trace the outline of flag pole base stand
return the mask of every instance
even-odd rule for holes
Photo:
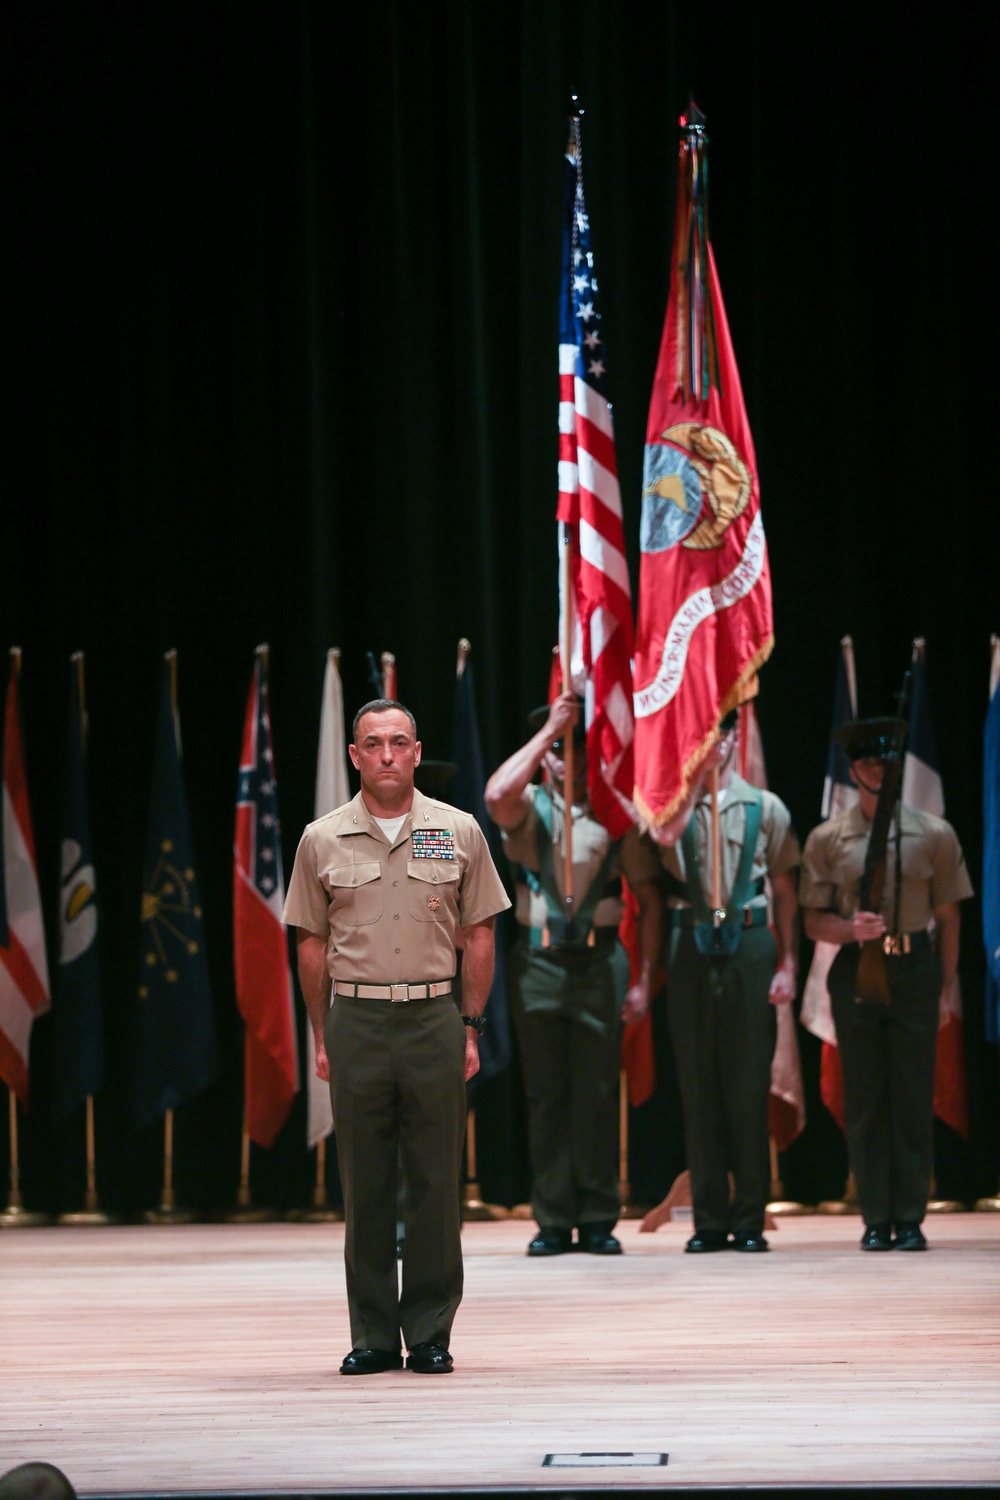
[[[975,1204],[975,1211],[979,1212],[996,1213],[1000,1213],[1000,1195],[985,1197],[978,1199]]]
[[[935,1199],[927,1203],[926,1213],[937,1214],[945,1214],[960,1213],[966,1211],[966,1204],[957,1200]]]
[[[505,1207],[484,1202],[480,1197],[478,1183],[472,1182],[466,1185],[461,1211],[462,1222],[495,1222],[506,1220],[510,1215]]]
[[[38,1228],[50,1225],[52,1221],[49,1215],[38,1212],[28,1211],[16,1205],[7,1207],[0,1215],[0,1229]]]
[[[648,1205],[643,1205],[630,1201],[621,1204],[619,1212],[619,1221],[632,1220],[640,1220],[644,1219],[649,1211]]]
[[[162,1206],[158,1208],[146,1211],[143,1216],[144,1222],[152,1226],[165,1226],[191,1224],[195,1218],[192,1211],[184,1208]]]
[[[791,1200],[777,1199],[766,1203],[766,1212],[775,1217],[797,1217],[813,1215],[816,1211],[812,1206]]]
[[[242,1206],[231,1211],[224,1216],[224,1222],[234,1224],[252,1224],[271,1223],[277,1221],[278,1215],[274,1210],[264,1207]]]
[[[534,1220],[534,1215],[530,1203],[520,1203],[513,1206],[509,1211],[508,1217],[511,1219],[525,1221]]]
[[[316,1224],[321,1223],[337,1223],[345,1221],[343,1211],[337,1208],[323,1205],[304,1209],[298,1208],[289,1210],[285,1215],[286,1221],[291,1222]]]
[[[77,1212],[71,1212],[60,1214],[55,1222],[60,1226],[77,1227],[104,1227],[110,1225],[114,1222],[112,1217],[99,1210],[84,1210]]]
[[[838,1216],[859,1215],[859,1208],[857,1203],[848,1201],[844,1199],[825,1200],[816,1205],[816,1213],[821,1215]]]

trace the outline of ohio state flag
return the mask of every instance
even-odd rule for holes
[[[647,424],[640,536],[641,557],[634,679],[636,806],[652,827],[665,823],[677,812],[718,734],[718,719],[756,693],[756,671],[773,647],[771,590],[754,449],[709,236],[707,188],[707,135],[703,117],[693,104],[682,118],[677,203],[669,301]]]

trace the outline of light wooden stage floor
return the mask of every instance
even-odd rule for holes
[[[873,1485],[991,1485],[1000,1481],[1000,1216],[968,1214],[930,1219],[928,1255],[861,1255],[857,1218],[784,1219],[766,1256],[681,1254],[687,1227],[677,1224],[643,1236],[634,1222],[619,1226],[626,1256],[528,1260],[523,1253],[532,1226],[521,1221],[465,1226],[466,1294],[452,1339],[457,1371],[443,1379],[404,1372],[347,1380],[336,1372],[350,1344],[343,1287],[343,1226],[278,1225],[36,1230],[0,1234],[0,1471],[29,1459],[56,1462],[84,1495],[196,1492],[322,1492],[418,1488]],[[669,1452],[667,1468],[543,1468],[547,1452]]]

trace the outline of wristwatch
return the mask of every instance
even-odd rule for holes
[[[482,1034],[486,1025],[486,1017],[483,1015],[463,1015],[462,1020],[465,1026],[474,1029],[478,1036]]]

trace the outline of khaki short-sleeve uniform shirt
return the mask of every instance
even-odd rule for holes
[[[761,818],[750,875],[751,883],[766,874],[772,876],[789,873],[799,864],[800,852],[788,809],[774,793],[764,790],[758,792],[734,772],[720,802],[721,893],[724,907],[735,882],[745,839],[747,808],[756,793],[762,798]],[[661,867],[682,884],[686,884],[684,853],[680,840],[673,846],[658,846],[646,835],[639,842],[634,852],[623,849],[623,871],[630,884],[657,879]],[[691,816],[696,820],[696,835],[705,900],[710,906],[712,899],[711,839],[711,798],[705,794],[695,805]],[[751,906],[767,906],[767,896],[763,891],[746,903]],[[668,896],[668,905],[684,904],[680,894]]]
[[[925,812],[903,805],[900,818],[901,876],[899,884],[899,911],[896,917],[896,838],[894,825],[887,841],[886,870],[880,913],[894,932],[915,932],[927,927],[935,907],[967,899],[973,890],[958,839],[950,823]],[[859,890],[872,826],[857,804],[815,828],[806,839],[799,897],[802,907],[832,911],[844,918],[851,918],[858,909]]]
[[[571,810],[574,896],[577,905],[585,898],[607,855],[610,842],[610,834],[594,817],[589,808],[574,805]],[[539,820],[534,801],[534,787],[529,786],[524,791],[522,817],[515,827],[501,830],[504,850],[509,860],[537,874],[539,870],[538,835]],[[550,788],[552,803],[552,836],[554,872],[559,899],[564,895],[565,804],[563,797]],[[516,919],[522,925],[543,929],[548,920],[548,906],[541,892],[532,892],[522,880],[516,886]],[[592,921],[595,928],[618,927],[623,913],[623,903],[619,892],[602,898],[595,908]],[[615,866],[622,868],[622,855],[626,844],[637,842],[638,836],[634,828],[625,835]]]
[[[481,922],[511,906],[477,821],[471,815],[415,791],[411,808],[391,845],[367,809],[360,793],[349,803],[307,826],[299,845],[282,916],[285,922],[328,940],[328,971],[334,980],[374,983],[415,983],[444,981],[456,972],[455,940],[457,929]]]

